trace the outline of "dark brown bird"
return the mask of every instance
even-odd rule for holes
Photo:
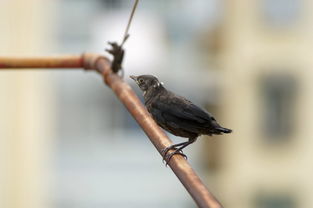
[[[149,112],[158,125],[162,127],[162,128],[176,136],[185,137],[189,139],[188,141],[172,145],[163,150],[163,159],[168,163],[174,154],[180,154],[187,158],[182,152],[183,149],[192,143],[196,141],[197,137],[201,135],[212,135],[216,134],[219,135],[225,133],[230,133],[233,131],[219,125],[214,117],[209,113],[202,109],[183,97],[177,95],[165,88],[161,82],[155,77],[151,75],[143,75],[139,76],[130,76],[137,84],[143,92],[146,107]],[[169,154],[167,154],[170,149],[175,150]]]

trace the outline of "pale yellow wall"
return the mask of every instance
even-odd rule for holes
[[[0,185],[0,207],[11,208],[38,208],[47,207],[46,202],[45,181],[48,176],[49,169],[45,165],[49,157],[49,145],[51,137],[51,117],[50,112],[52,107],[49,99],[51,92],[48,77],[44,72],[24,71],[0,71]],[[42,53],[49,44],[49,38],[47,38],[47,34],[49,22],[47,22],[48,8],[44,0],[5,0],[0,2],[0,56],[15,55],[44,55]]]
[[[312,109],[313,103],[313,60],[311,55],[313,51],[313,34],[312,17],[313,2],[309,0],[303,1],[300,22],[286,30],[277,31],[264,28],[257,16],[259,0],[239,0],[235,1],[225,0],[226,14],[222,32],[224,47],[219,57],[225,79],[224,86],[224,98],[221,110],[224,116],[225,125],[235,130],[231,137],[223,140],[223,170],[218,173],[219,183],[223,188],[220,192],[226,203],[224,207],[243,208],[251,208],[251,200],[258,188],[271,189],[281,191],[295,189],[290,193],[294,193],[299,201],[299,207],[312,207],[313,184],[311,178],[313,171],[312,161],[313,153],[311,149],[313,142],[310,131],[313,121],[313,113]],[[259,133],[260,101],[258,94],[257,82],[261,76],[273,72],[276,63],[278,68],[286,68],[290,74],[294,74],[300,85],[298,97],[295,122],[300,124],[294,139],[283,148],[270,148],[261,145],[262,138]]]

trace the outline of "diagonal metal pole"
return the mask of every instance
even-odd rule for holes
[[[96,54],[86,53],[80,56],[64,56],[40,58],[20,58],[0,57],[0,71],[15,68],[63,68],[73,69],[76,68],[83,68],[86,70],[94,70],[101,74],[105,83],[109,86],[131,114],[149,138],[160,154],[162,149],[172,144],[171,140],[166,135],[154,121],[129,85],[123,81],[120,77],[111,71],[111,62],[106,57]],[[202,208],[222,208],[222,206],[214,196],[209,191],[186,160],[180,155],[174,155],[172,159],[170,160],[169,165],[174,173],[178,178],[192,197],[198,206]]]

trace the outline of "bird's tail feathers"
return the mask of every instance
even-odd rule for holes
[[[233,132],[233,130],[227,128],[221,127],[220,126],[217,130],[223,133],[228,134]]]
[[[219,126],[217,127],[213,130],[214,131],[210,133],[215,134],[219,135],[224,133],[228,134],[232,132],[232,130],[230,129]]]

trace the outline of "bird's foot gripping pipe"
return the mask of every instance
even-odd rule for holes
[[[164,148],[161,152],[163,156],[163,163],[164,161],[166,162],[166,166],[167,166],[172,157],[176,154],[178,154],[182,156],[187,160],[188,158],[183,152],[183,151],[174,147],[172,146],[174,145],[170,146],[166,148]],[[174,150],[174,151],[169,153],[170,150]]]

